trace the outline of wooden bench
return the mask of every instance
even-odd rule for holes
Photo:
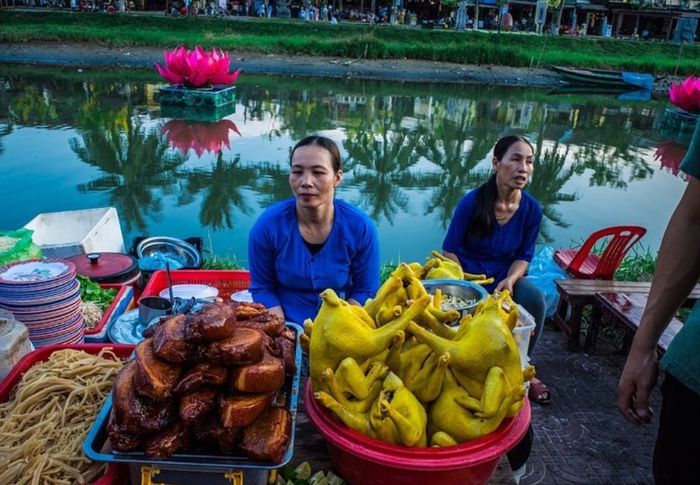
[[[638,328],[647,302],[647,294],[641,293],[596,293],[595,299],[602,316],[607,317],[620,326],[626,333],[624,345],[625,352],[628,351],[634,334]],[[660,354],[665,352],[673,339],[684,325],[680,320],[673,318],[659,340],[657,347]],[[586,340],[586,348],[594,344],[598,334],[599,321],[594,321]]]
[[[580,336],[582,313],[585,305],[593,305],[594,315],[593,314],[594,325],[598,323],[599,316],[595,300],[596,293],[605,293],[648,294],[651,286],[651,282],[632,282],[600,280],[565,279],[555,281],[560,298],[556,312],[553,318],[555,323],[569,338],[568,348],[572,351],[578,351],[580,347]],[[700,297],[700,285],[696,285],[686,301],[687,306]],[[592,344],[592,338],[588,339],[583,350],[588,350]]]

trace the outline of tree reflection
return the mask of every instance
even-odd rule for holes
[[[553,239],[549,232],[548,221],[559,227],[569,227],[569,223],[565,222],[562,215],[553,207],[562,202],[571,202],[579,199],[576,194],[561,193],[562,188],[574,173],[574,168],[563,169],[569,152],[568,145],[564,153],[559,154],[559,142],[557,142],[552,149],[543,150],[543,127],[535,147],[535,169],[531,181],[527,187],[527,191],[540,203],[543,213],[543,218],[540,228],[540,237],[550,243]]]
[[[436,110],[437,114],[431,122],[432,129],[425,131],[419,153],[442,169],[443,173],[438,179],[426,212],[429,214],[437,211],[442,228],[447,228],[458,202],[468,191],[481,185],[489,176],[489,170],[475,170],[476,166],[486,157],[499,135],[487,116],[479,116],[473,111],[474,105],[467,105],[457,116],[456,122],[447,119],[440,110]],[[472,142],[469,150],[465,149],[469,140]]]
[[[415,178],[402,178],[406,171],[418,162],[420,156],[417,150],[421,135],[416,131],[400,127],[400,110],[393,109],[393,98],[387,97],[381,100],[381,105],[377,110],[375,105],[379,100],[370,97],[368,109],[375,110],[375,117],[362,117],[357,125],[347,129],[347,137],[343,143],[348,155],[347,165],[352,171],[354,184],[361,185],[362,198],[355,204],[364,208],[373,220],[378,221],[383,215],[390,223],[399,211],[405,211],[409,200],[403,189],[408,187],[400,185],[410,180],[416,182]]]
[[[176,170],[185,160],[177,154],[168,154],[168,144],[162,140],[157,129],[144,130],[139,121],[127,116],[125,120],[126,129],[122,131],[116,122],[107,127],[95,127],[82,133],[81,140],[74,138],[70,140],[70,146],[82,162],[97,168],[104,173],[96,179],[87,183],[78,185],[78,190],[83,193],[96,192],[107,192],[110,204],[116,207],[129,230],[137,229],[144,233],[147,227],[146,217],[158,217],[162,210],[161,198],[153,194],[156,187],[166,193],[170,191],[177,180]]]
[[[223,153],[219,152],[215,163],[210,170],[196,169],[182,173],[186,182],[182,189],[182,195],[178,203],[185,204],[191,202],[198,193],[205,191],[200,211],[200,221],[202,225],[216,230],[234,228],[233,209],[237,209],[249,216],[253,211],[247,201],[242,189],[254,187],[257,176],[254,169],[241,166],[239,153],[230,162],[223,161]]]

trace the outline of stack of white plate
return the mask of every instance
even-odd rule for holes
[[[0,307],[10,311],[16,318],[28,327],[30,339],[36,348],[54,344],[83,343],[85,326],[80,309],[81,303],[79,283],[76,279],[76,268],[71,262],[60,260],[34,260],[14,263],[0,267]]]

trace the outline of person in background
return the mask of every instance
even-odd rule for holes
[[[650,423],[652,414],[648,399],[657,379],[658,367],[657,344],[666,327],[700,278],[700,249],[698,245],[700,238],[700,125],[697,125],[692,143],[680,167],[688,176],[688,185],[670,220],[662,240],[648,300],[619,381],[618,396],[618,407],[626,419],[636,425]],[[672,341],[661,361],[665,371],[665,377],[661,386],[662,400],[657,439],[653,455],[653,473],[656,485],[690,484],[698,482],[696,459],[700,454],[700,444],[697,438],[700,432],[700,322],[700,301],[698,301],[679,332]]]
[[[368,298],[374,297],[379,286],[379,247],[377,231],[370,219],[357,208],[346,202],[335,198],[335,193],[343,178],[340,154],[336,143],[324,136],[312,135],[298,142],[291,152],[289,183],[294,197],[275,204],[265,210],[251,229],[248,246],[248,256],[251,280],[250,290],[254,299],[285,320],[301,324],[306,318],[314,318],[321,304],[319,294],[330,287],[342,298],[353,304],[363,305]]]

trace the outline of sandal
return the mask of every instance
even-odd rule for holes
[[[547,405],[551,404],[551,392],[547,386],[543,382],[538,379],[534,378],[530,383],[529,391],[528,392],[528,396],[531,401],[541,405]]]

